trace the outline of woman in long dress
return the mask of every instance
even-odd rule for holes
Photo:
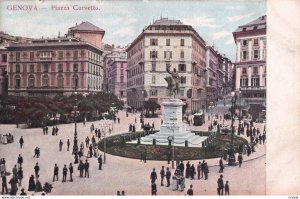
[[[35,185],[34,177],[32,174],[29,180],[29,186],[28,191],[35,191],[36,183]]]
[[[36,183],[35,192],[39,192],[43,191],[42,185],[38,178],[40,176],[37,176],[36,179]]]
[[[177,175],[174,174],[172,178],[172,190],[174,191],[178,189],[178,179]]]

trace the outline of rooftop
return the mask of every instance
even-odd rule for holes
[[[70,28],[70,30],[74,30],[87,31],[94,31],[105,32],[104,30],[87,21],[85,22],[80,23],[82,24],[77,25],[77,24],[73,27]]]
[[[179,20],[171,20],[167,18],[162,18],[157,20],[151,25],[183,25],[183,23]]]
[[[239,26],[234,32],[234,33],[238,32],[242,32],[249,31],[253,30],[266,29],[266,20],[267,16],[265,15],[263,16],[262,16],[244,25]]]

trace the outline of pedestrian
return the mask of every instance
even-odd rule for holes
[[[35,173],[36,178],[39,174],[40,167],[39,166],[37,162],[34,168],[35,172]]]
[[[34,178],[34,174],[33,176],[32,174],[29,180],[29,184],[28,191],[34,191],[36,186]]]
[[[168,187],[170,186],[170,184],[171,173],[168,166],[166,172],[167,188]]]
[[[11,195],[16,195],[18,189],[17,184],[17,178],[12,177],[9,182],[9,184],[11,184],[10,196]]]
[[[241,152],[238,156],[239,169],[240,168],[241,168],[242,163],[243,159]]]
[[[102,155],[101,154],[98,158],[99,168],[99,170],[102,170],[102,161],[103,163],[102,159]]]
[[[224,165],[223,166],[222,156],[219,161],[219,165],[220,169],[219,167],[219,173],[223,173]]]
[[[157,191],[157,188],[155,182],[152,182],[151,187],[151,193],[152,195],[156,195]]]
[[[192,196],[193,194],[193,188],[192,190],[193,186],[194,185],[190,185],[190,187],[187,192],[188,197],[189,196]]]
[[[183,174],[184,170],[184,165],[182,159],[179,165],[179,169],[182,174]]]
[[[69,151],[70,143],[69,138],[67,141],[67,151]]]
[[[118,116],[117,121],[118,119],[118,124],[120,124],[120,118]]]
[[[37,147],[37,158],[41,157],[40,156],[40,149],[41,148]]]
[[[98,137],[98,141],[101,140],[101,133],[100,129],[99,129],[97,137]]]
[[[201,164],[201,178],[203,178],[204,171],[205,165],[205,160],[203,160]]]
[[[89,147],[89,152],[90,158],[92,158],[93,152],[93,150],[92,143]]]
[[[200,179],[201,169],[201,162],[199,160],[199,164],[197,166],[197,171],[198,179]]]
[[[164,166],[162,166],[162,168],[160,172],[161,180],[161,186],[164,186],[163,181],[163,180],[165,176]]]
[[[67,165],[64,165],[63,170],[63,177],[62,182],[66,182],[66,179],[68,170],[66,166]]]
[[[134,124],[133,124],[132,128],[132,132],[136,132],[136,128]]]
[[[229,186],[228,181],[226,181],[225,188],[225,195],[230,195],[229,192]]]
[[[73,182],[72,176],[73,172],[73,168],[72,163],[70,163],[69,168],[70,178],[70,182]]]
[[[23,148],[24,140],[22,136],[21,137],[19,141],[20,147],[21,148]]]
[[[39,192],[43,191],[42,185],[40,181],[39,180],[39,174],[36,178],[36,181],[35,192]]]
[[[21,166],[22,168],[23,158],[20,153],[17,160],[18,165],[19,169]]]
[[[265,143],[266,137],[266,133],[264,132],[262,136],[263,145]]]
[[[155,168],[153,168],[153,172],[152,170],[150,177],[151,181],[151,183],[154,183],[157,178],[157,175],[155,171]]]
[[[55,129],[53,125],[52,130],[52,136],[56,135],[55,134]]]
[[[218,195],[223,195],[224,184],[223,179],[223,175],[220,175],[220,177],[217,181],[218,187],[217,189]]]
[[[55,132],[56,137],[58,134],[58,130],[59,130],[57,126],[56,125]]]
[[[259,134],[259,144],[261,144],[262,138],[261,134]]]
[[[8,194],[7,181],[6,175],[3,175],[2,178],[2,190],[1,195]]]
[[[80,171],[80,177],[84,177],[83,176],[84,165],[81,159],[80,162],[78,166],[78,170]]]
[[[88,136],[87,137],[85,140],[86,144],[86,147],[89,147],[89,144],[90,140]]]
[[[87,174],[88,178],[89,178],[89,164],[87,160],[86,159],[84,166],[85,174],[85,178]]]
[[[192,164],[192,166],[190,168],[190,175],[192,181],[194,178],[195,172],[196,174],[194,164]]]
[[[60,138],[59,145],[59,150],[62,151],[62,149],[63,143],[61,139]]]
[[[189,160],[186,165],[186,168],[185,177],[188,178],[190,177],[190,165]]]
[[[45,130],[47,136],[48,134],[48,127],[46,125]]]
[[[56,178],[57,182],[58,180],[58,175],[59,169],[57,165],[58,164],[55,164],[54,169],[53,182],[55,181],[55,176]]]
[[[34,150],[34,156],[32,157],[37,157],[38,151],[38,147],[36,145],[36,148]]]
[[[206,161],[204,164],[204,170],[205,180],[208,180],[208,175],[209,171],[208,166]]]
[[[18,170],[17,169],[17,165],[14,165],[14,168],[12,170],[13,178],[17,178],[17,174]]]
[[[25,192],[24,188],[22,188],[21,191],[20,195],[27,195]]]
[[[23,173],[22,167],[20,167],[18,171],[18,175],[17,173],[18,178],[17,178],[19,181],[19,186],[21,186],[22,185]]]
[[[121,192],[122,196],[125,196],[125,191],[123,189]]]

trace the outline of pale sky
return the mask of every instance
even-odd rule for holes
[[[232,33],[239,25],[243,25],[261,16],[266,14],[266,4],[265,0],[249,0],[245,1],[237,0],[236,1],[222,0],[176,1],[157,0],[155,1],[146,0],[136,1],[115,1],[93,0],[87,1],[71,0],[67,1],[49,0],[38,0],[14,1],[2,0],[0,3],[0,30],[15,36],[21,36],[34,38],[49,37],[57,37],[59,31],[62,36],[67,32],[68,28],[84,21],[88,21],[101,28],[106,31],[103,41],[106,43],[124,46],[130,43],[141,33],[143,28],[151,24],[153,20],[158,19],[162,16],[171,19],[181,20],[185,24],[192,25],[194,28],[209,45],[214,44],[216,48],[219,52],[223,53],[234,62],[235,60],[235,45]],[[73,10],[73,5],[86,6],[96,6],[100,9],[96,11],[77,11]],[[15,5],[15,9],[19,9],[22,5],[29,5],[36,6],[37,10],[28,11],[20,10],[11,10]],[[53,10],[51,6],[69,6],[70,10]]]

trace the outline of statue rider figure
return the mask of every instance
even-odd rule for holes
[[[172,76],[170,77],[166,77],[165,80],[166,80],[168,84],[168,88],[170,92],[170,95],[171,97],[174,92],[174,99],[177,93],[178,95],[179,89],[179,74],[177,73],[175,67],[172,72],[170,69],[171,65],[169,64],[167,64],[167,70],[166,68],[167,72]]]

